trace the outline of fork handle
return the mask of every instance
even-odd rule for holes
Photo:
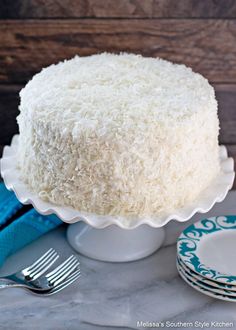
[[[0,289],[3,289],[13,287],[20,287],[21,285],[10,280],[5,278],[0,278]]]

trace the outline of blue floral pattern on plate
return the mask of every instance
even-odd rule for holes
[[[184,281],[196,290],[211,297],[218,299],[227,301],[236,302],[236,297],[230,295],[222,294],[215,292],[201,286],[200,286],[195,282],[186,277],[185,273],[183,271],[178,265],[178,262],[177,264],[177,269],[179,273],[179,274]]]
[[[194,278],[212,287],[222,290],[230,290],[230,292],[233,292],[236,296],[236,287],[235,285],[220,283],[222,282],[217,282],[213,280],[209,279],[205,277],[200,276],[200,275],[189,268],[183,263],[179,257],[177,257],[177,261],[181,268],[188,273]]]
[[[236,292],[229,289],[225,289],[218,287],[213,286],[201,280],[194,277],[189,271],[184,268],[182,263],[177,258],[176,263],[178,271],[181,270],[185,277],[190,280],[197,285],[202,288],[210,291],[216,293],[223,295],[234,297],[236,300]]]
[[[185,265],[192,270],[202,276],[210,279],[216,281],[226,284],[236,285],[236,275],[223,274],[203,264],[199,258],[197,249],[202,238],[206,236],[219,231],[232,230],[236,230],[236,216],[232,215],[230,216],[220,216],[204,219],[196,223],[191,225],[184,230],[179,237],[177,243],[177,250],[178,256]]]

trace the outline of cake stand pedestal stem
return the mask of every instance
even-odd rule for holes
[[[67,239],[71,246],[78,252],[88,257],[98,260],[112,262],[125,262],[137,260],[148,256],[160,248],[164,240],[165,233],[163,228],[153,228],[145,224],[133,229],[123,229],[115,225],[111,225],[102,229],[98,229],[90,226],[81,221],[80,222],[70,225],[67,231]]]

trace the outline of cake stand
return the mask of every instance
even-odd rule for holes
[[[16,166],[17,161],[16,157],[18,145],[18,137],[16,134],[13,138],[10,146],[6,146],[3,151],[3,156],[1,160],[1,174],[8,189],[14,191],[19,201],[24,204],[32,204],[35,209],[41,214],[46,215],[54,213],[63,221],[70,224],[67,231],[67,238],[72,247],[77,251],[82,254],[95,259],[114,262],[133,261],[148,256],[161,247],[164,240],[165,234],[164,226],[171,220],[175,220],[181,222],[187,221],[197,212],[204,213],[209,211],[216,202],[220,202],[226,197],[227,193],[232,187],[234,179],[234,168],[233,159],[228,157],[226,148],[220,145],[220,162],[221,170],[219,174],[207,189],[204,190],[198,198],[192,203],[171,213],[156,217],[134,217],[129,219],[118,216],[101,216],[78,211],[70,207],[60,206],[47,202],[43,201],[24,184],[21,180],[19,171]]]

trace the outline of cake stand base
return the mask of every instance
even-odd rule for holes
[[[111,262],[125,262],[137,260],[148,256],[160,248],[164,240],[165,233],[163,228],[153,228],[145,224],[130,230],[123,229],[115,225],[111,225],[102,229],[98,229],[93,227],[81,221],[79,222],[68,226],[67,237],[69,243],[75,250],[81,254],[94,259]]]

